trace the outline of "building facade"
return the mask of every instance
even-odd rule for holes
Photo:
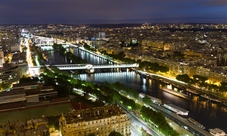
[[[62,114],[62,115],[59,120],[59,125],[61,133],[61,136],[88,136],[89,134],[93,134],[97,136],[107,136],[113,131],[119,132],[120,133],[125,136],[130,136],[130,121],[126,113],[123,110],[122,111],[118,105],[109,105],[107,106],[97,107],[93,108],[80,110],[76,110],[66,113]]]
[[[4,55],[3,51],[0,50],[0,68],[3,68],[3,64],[5,63],[4,60]]]
[[[0,84],[4,83],[8,84],[17,83],[19,80],[21,76],[21,71],[19,67],[17,66],[11,66],[6,68],[0,69]]]

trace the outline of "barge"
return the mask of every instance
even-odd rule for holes
[[[192,118],[188,118],[189,121],[194,124],[200,128],[205,129],[205,127],[203,125],[196,121]]]
[[[182,98],[189,99],[187,95],[173,90],[166,88],[159,88],[162,90],[169,93]]]
[[[171,104],[165,104],[164,102],[163,107],[165,107],[167,109],[172,111],[179,115],[184,116],[188,116],[189,112],[189,111],[186,110],[175,105]]]
[[[211,101],[219,103],[221,102],[221,100],[214,98],[211,97],[205,94],[203,95],[199,95],[203,98],[205,98]]]
[[[226,136],[226,134],[222,129],[218,128],[213,128],[215,129],[209,129],[210,134],[214,135],[215,136]]]

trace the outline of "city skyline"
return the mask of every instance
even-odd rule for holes
[[[62,25],[54,24],[44,25],[40,24],[34,25],[2,25],[0,35],[1,63],[0,74],[0,99],[0,114],[1,122],[0,135],[24,135],[30,133],[46,132],[45,136],[54,134],[66,136],[71,135],[80,135],[92,133],[96,135],[108,135],[112,131],[111,127],[123,135],[131,134],[138,136],[146,132],[153,135],[198,135],[213,136],[210,134],[227,132],[227,54],[227,24],[148,24],[81,25]],[[87,112],[92,106],[112,105],[117,103],[126,113],[118,119],[113,112],[105,107],[100,109]],[[144,120],[150,120],[152,124],[143,124]],[[75,129],[80,127],[82,125],[84,129]],[[114,115],[109,118],[105,115]],[[149,105],[151,109],[143,105]],[[117,121],[122,119],[122,123]],[[148,126],[157,126],[151,128]]]
[[[135,23],[203,23],[227,23],[227,1],[219,0],[198,0],[194,1],[186,0],[159,0],[161,1],[153,0],[126,0],[122,1],[118,0],[114,1],[106,0],[97,0],[94,2],[87,0],[80,1],[80,0],[13,0],[3,1],[5,0],[0,0],[0,15],[1,17],[0,24],[92,24]]]

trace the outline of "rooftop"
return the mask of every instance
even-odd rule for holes
[[[13,88],[18,87],[16,88],[20,87],[23,88],[25,86],[29,86],[34,85],[38,86],[37,82],[24,82],[26,83],[13,84]]]
[[[14,95],[25,94],[25,90],[21,88],[22,89],[14,89],[10,91],[4,91],[0,93],[0,97]]]
[[[116,105],[107,105],[107,106],[91,108],[87,109],[78,110],[74,110],[70,112],[63,114],[64,118],[65,117],[67,125],[68,124],[75,123],[83,121],[87,121],[99,119],[104,118],[110,118],[108,117],[124,114],[126,113],[122,110]]]

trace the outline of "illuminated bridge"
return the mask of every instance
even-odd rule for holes
[[[53,65],[51,66],[56,66],[58,69],[63,70],[86,70],[91,73],[93,73],[95,69],[101,69],[116,68],[135,68],[139,67],[139,65],[135,63],[133,64],[122,64],[106,65],[108,64],[103,65],[99,65],[85,64],[67,64],[57,65]],[[50,65],[43,65],[39,66],[34,66],[28,68],[31,70],[38,70],[42,67],[49,67]]]
[[[52,38],[40,36],[33,35],[33,37],[32,38],[35,44],[35,46],[37,46],[44,50],[52,50],[53,48],[54,43],[59,44],[61,44],[63,47],[67,48],[65,47],[78,47],[78,46],[69,42],[65,42],[67,41],[61,39],[55,38],[52,37]],[[89,42],[91,41],[86,41],[85,39],[85,42],[90,44]],[[81,41],[76,41],[76,43],[78,43]]]

